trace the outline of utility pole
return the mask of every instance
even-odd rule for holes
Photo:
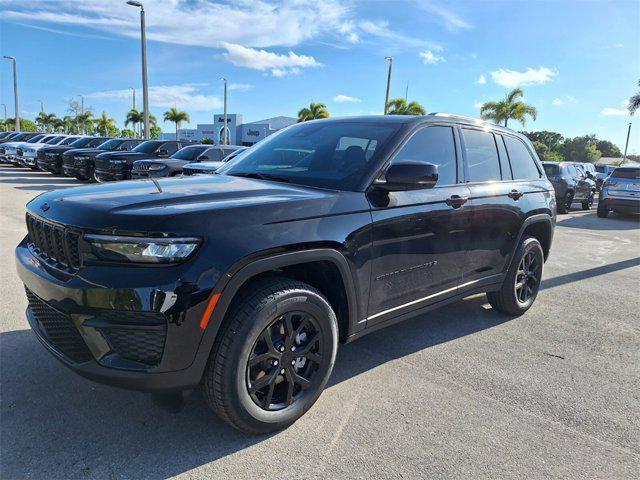
[[[17,63],[15,57],[6,55],[5,54],[4,58],[11,60],[13,65],[13,72],[14,94],[14,101],[15,117],[14,128],[16,132],[20,130],[20,121],[18,89]]]
[[[81,99],[81,115],[84,115],[84,99],[83,95],[79,95],[79,96]],[[78,129],[80,130],[80,123],[77,115],[76,119],[77,118]],[[82,134],[84,134],[84,124],[82,124]],[[80,132],[81,131],[77,132],[80,133]]]
[[[391,80],[392,66],[393,58],[389,56],[388,56],[384,58],[387,60],[389,64],[388,69],[388,73],[386,89],[384,112],[385,116],[387,113],[389,100],[390,84]]]
[[[2,104],[2,106],[4,110],[4,127],[5,131],[8,131],[7,118],[7,108],[5,104]]]
[[[131,88],[132,92],[132,109],[135,110],[136,106],[135,88]]]
[[[223,119],[224,123],[223,130],[223,145],[227,145],[228,143],[227,116],[227,82],[226,78],[222,77],[221,76],[221,80],[223,80],[224,84],[224,110]]]
[[[147,70],[146,39],[145,14],[143,4],[138,1],[132,0],[125,2],[129,5],[140,8],[141,38],[142,69],[143,97],[144,130],[144,139],[146,140],[150,139],[149,116],[148,87]]]
[[[630,132],[632,123],[630,122],[628,126],[628,129],[626,141],[624,153],[622,163],[620,164],[624,164],[626,160],[628,147],[629,140],[630,136]]]

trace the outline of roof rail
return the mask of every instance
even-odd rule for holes
[[[480,123],[484,123],[485,122],[481,119],[469,116],[454,114],[447,113],[443,112],[435,112],[428,115],[430,115],[438,117],[449,117],[466,120]]]

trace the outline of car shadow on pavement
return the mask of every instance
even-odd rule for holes
[[[557,217],[557,225],[564,227],[596,231],[625,230],[634,230],[640,228],[640,216],[618,214],[614,212],[610,212],[608,218],[598,218],[595,209],[588,211],[571,212]]]
[[[196,391],[188,398],[185,409],[174,415],[157,406],[149,395],[99,385],[79,377],[55,361],[41,346],[29,330],[21,330],[0,334],[0,370],[3,387],[1,402],[0,478],[23,478],[27,473],[34,478],[49,478],[52,466],[67,478],[167,478],[211,462],[266,440],[271,436],[254,437],[243,435],[221,421],[208,409],[200,392]],[[340,348],[333,375],[327,388],[350,379],[390,361],[506,322],[511,319],[488,308],[484,295],[479,295],[373,333]]]

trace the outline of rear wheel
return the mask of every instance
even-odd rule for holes
[[[246,433],[261,434],[286,428],[311,408],[323,390],[333,368],[338,341],[337,319],[330,305],[320,292],[305,283],[284,278],[271,278],[254,284],[230,307],[213,348],[204,377],[203,386],[208,405],[227,423]]]
[[[536,238],[528,236],[522,240],[500,290],[495,292],[488,292],[487,297],[491,306],[500,312],[511,315],[520,315],[524,313],[531,307],[537,296],[540,285],[544,260],[544,254],[540,243]]]
[[[607,218],[609,213],[609,211],[603,203],[600,200],[597,209],[597,216],[600,218]]]

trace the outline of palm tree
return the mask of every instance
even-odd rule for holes
[[[144,117],[143,113],[135,109],[131,109],[127,114],[125,121],[125,126],[132,125],[134,133],[136,133],[136,126],[144,121]]]
[[[311,120],[318,119],[329,118],[329,114],[326,105],[321,103],[310,103],[309,108],[302,108],[298,113],[298,122],[303,122]]]
[[[640,109],[640,91],[639,91],[629,99],[628,109],[630,113],[630,115],[634,115],[637,110]],[[640,79],[638,82],[638,86],[640,87]]]
[[[526,121],[526,117],[529,116],[535,121],[537,117],[537,108],[526,104],[518,99],[523,97],[523,89],[514,89],[506,95],[503,100],[496,102],[485,102],[480,109],[480,114],[481,118],[492,121],[497,124],[504,122],[504,126],[506,127],[509,119],[513,119],[518,121],[524,126]]]
[[[78,127],[82,134],[86,134],[91,133],[93,126],[92,111],[86,110],[85,112],[76,116],[76,120]]]
[[[44,129],[44,131],[48,133],[53,125],[57,117],[54,113],[48,114],[41,112],[39,116],[34,120],[38,123],[42,125]]]
[[[426,113],[424,107],[417,102],[413,101],[409,103],[403,98],[396,98],[389,101],[387,105],[387,114],[392,115],[425,115]]]
[[[113,118],[108,118],[105,112],[103,110],[102,116],[92,120],[96,124],[96,129],[103,132],[104,136],[108,136],[108,131],[110,127],[114,127],[116,120]]]
[[[185,121],[188,123],[190,122],[189,115],[183,111],[179,111],[175,108],[171,108],[169,111],[165,112],[163,118],[165,122],[170,121],[175,123],[176,139],[178,141],[178,130],[182,122]]]

